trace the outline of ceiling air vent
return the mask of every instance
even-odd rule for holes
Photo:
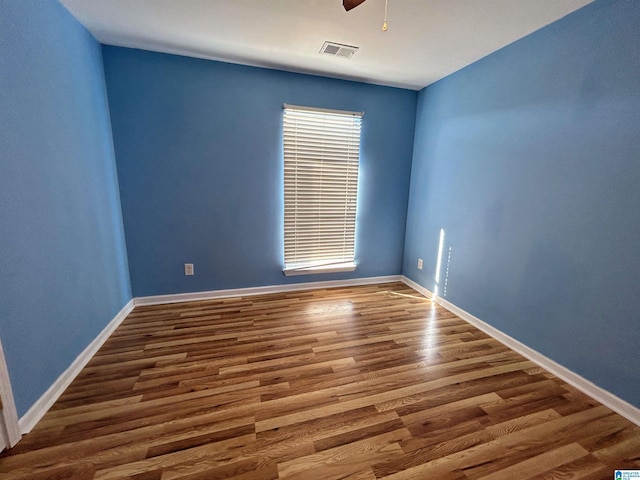
[[[351,58],[355,53],[359,47],[350,46],[326,41],[319,52],[322,53],[334,56],[346,58]]]

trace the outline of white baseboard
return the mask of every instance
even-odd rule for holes
[[[402,277],[398,275],[384,276],[341,280],[309,282],[279,285],[231,289],[207,291],[188,293],[163,295],[142,297],[136,297],[134,300],[134,306],[143,306],[164,304],[234,297],[277,293],[336,287],[342,287],[397,282],[401,281]]]
[[[567,368],[550,359],[537,351],[529,347],[441,297],[434,297],[432,292],[406,277],[402,276],[401,281],[409,286],[482,331],[516,352],[545,369],[635,424],[640,425],[640,409],[632,405],[608,391],[598,386]]]
[[[67,369],[31,407],[18,421],[16,431],[22,434],[29,433],[60,396],[108,338],[132,310],[134,306],[151,305],[243,296],[295,291],[323,288],[375,284],[401,281],[401,275],[374,277],[343,280],[310,282],[282,285],[210,291],[168,295],[141,297],[131,299],[91,343],[84,350]],[[14,441],[17,443],[19,437]]]
[[[18,421],[20,432],[23,434],[29,433],[32,429],[44,415],[100,348],[113,332],[134,308],[134,302],[133,299],[127,303],[100,333],[80,354],[72,363]]]
[[[113,332],[133,309],[134,306],[184,302],[190,301],[308,290],[313,289],[365,285],[401,281],[427,297],[433,299],[433,293],[403,275],[386,276],[330,281],[323,281],[271,286],[209,291],[158,296],[138,297],[130,300],[93,341],[84,350],[67,369],[18,421],[19,433],[24,434],[29,432],[45,414]],[[640,409],[634,406],[518,341],[455,305],[440,297],[436,297],[434,301],[518,353],[535,363],[634,423],[640,425]]]

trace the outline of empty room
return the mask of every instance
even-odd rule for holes
[[[625,0],[0,0],[0,477],[4,479],[270,480],[275,479],[484,479],[640,479],[640,1]]]

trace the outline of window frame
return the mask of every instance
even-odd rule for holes
[[[362,120],[364,112],[345,111],[285,104],[283,108],[284,218],[284,264],[283,273],[288,276],[354,271],[357,266],[355,259],[361,139]],[[325,192],[325,197],[331,196],[332,200],[323,202],[323,196],[318,192]],[[309,217],[317,214],[318,226]],[[340,229],[344,231],[341,241],[339,233]],[[324,242],[317,240],[322,236],[326,238]],[[299,197],[307,198],[301,203]],[[310,234],[310,229],[318,232]]]

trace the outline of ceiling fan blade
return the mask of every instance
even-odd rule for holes
[[[366,0],[343,0],[343,5],[346,11],[348,11],[356,7],[364,2]]]

